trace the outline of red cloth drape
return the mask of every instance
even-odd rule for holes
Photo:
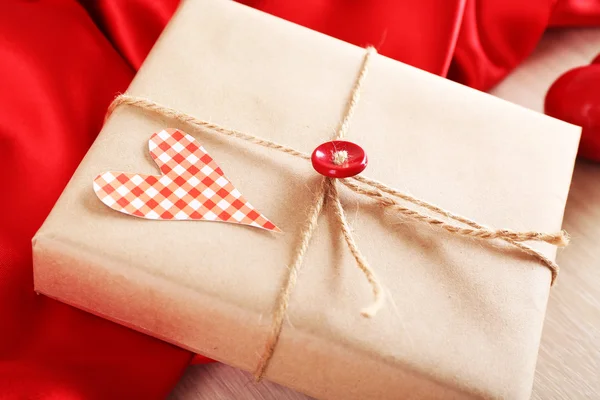
[[[0,7],[0,163],[2,184],[0,188],[0,399],[141,399],[164,398],[192,356],[187,352],[33,293],[31,255],[31,238],[48,213],[101,126],[105,109],[117,91],[125,89],[135,72],[121,57],[79,4],[65,1],[5,2]]]
[[[6,0],[0,3],[0,163],[2,182],[0,189],[0,399],[50,399],[163,398],[174,384],[191,358],[190,353],[33,293],[30,239],[41,224],[100,128],[105,110],[116,93],[125,89],[178,4],[177,0],[44,0],[37,2]],[[552,0],[443,0],[358,2],[349,0],[243,0],[249,5],[359,45],[374,44],[385,54],[437,74],[443,75],[480,89],[487,89],[500,80],[530,52],[549,23],[562,26],[600,24],[600,0],[559,0],[557,7]]]

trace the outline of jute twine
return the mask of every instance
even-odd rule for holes
[[[567,232],[547,233],[532,231],[517,231],[489,228],[469,219],[399,191],[380,182],[359,175],[350,178],[338,179],[323,177],[319,184],[298,244],[278,295],[273,312],[270,332],[255,372],[256,379],[261,380],[273,355],[279,339],[290,298],[297,281],[299,271],[326,201],[332,207],[339,224],[341,232],[358,266],[371,286],[374,298],[372,304],[362,309],[361,314],[368,318],[375,316],[385,303],[382,286],[355,241],[338,193],[338,182],[357,194],[369,197],[386,209],[406,218],[439,227],[453,234],[485,240],[502,240],[535,258],[548,268],[552,274],[551,283],[555,283],[559,270],[558,265],[540,252],[523,243],[533,241],[544,242],[561,247],[568,245],[569,238]],[[120,105],[131,105],[185,123],[202,131],[208,131],[240,139],[303,159],[311,160],[308,154],[257,136],[219,126],[147,99],[124,94],[117,97],[108,108],[107,117]],[[369,69],[370,61],[377,51],[370,46],[366,51],[361,67],[347,104],[346,111],[333,139],[338,140],[344,138],[348,131],[352,117],[360,100],[361,90]],[[347,154],[340,152],[332,154],[334,163],[342,164],[346,161]],[[408,208],[399,201],[412,204],[416,209]]]

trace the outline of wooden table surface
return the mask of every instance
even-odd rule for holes
[[[537,400],[570,399],[600,399],[600,165],[578,161],[567,206],[564,226],[572,236],[572,244],[560,252],[558,260],[561,270],[558,284],[553,288],[549,303],[537,368],[532,398]],[[557,77],[570,68],[586,64],[600,52],[600,29],[574,29],[548,32],[532,56],[490,93],[541,113],[546,90]],[[272,400],[306,400],[308,397],[270,382],[254,383],[250,374],[221,364],[190,366],[171,396],[171,400],[217,400],[221,399]]]

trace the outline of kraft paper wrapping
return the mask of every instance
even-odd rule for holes
[[[119,107],[108,121],[34,241],[35,289],[41,293],[183,347],[247,370],[254,370],[268,334],[275,299],[307,215],[319,177],[308,162],[269,149],[204,132],[128,107]],[[266,377],[322,399],[479,398],[525,399],[530,394],[550,282],[550,272],[530,257],[504,246],[460,237],[386,213],[372,201],[342,188],[341,193],[357,242],[387,290],[387,304],[374,319],[364,319],[358,311],[372,300],[371,290],[348,251],[330,209],[325,210],[305,260],[276,352]],[[348,138],[362,145],[371,161],[364,174],[489,226],[520,230],[559,231],[579,137],[579,129],[378,55],[373,61]],[[309,152],[334,134],[361,62],[364,50],[232,2],[199,0],[184,2],[128,90],[131,95],[142,96],[221,125],[257,135]],[[177,127],[193,135],[210,153],[242,194],[286,233],[276,234],[232,224],[188,221],[150,221],[123,215],[104,206],[92,192],[92,179],[106,170],[158,173],[146,150],[149,136],[166,127]],[[552,246],[541,247],[550,258],[555,256]]]

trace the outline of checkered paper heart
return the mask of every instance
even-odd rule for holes
[[[149,141],[149,150],[151,156],[158,166],[163,175],[146,175],[111,171],[102,173],[94,179],[93,186],[95,193],[104,204],[117,211],[134,216],[154,220],[196,220],[217,221],[242,224],[277,232],[282,231],[250,204],[224,175],[221,169],[207,152],[192,136],[175,129],[167,129],[152,135]]]

